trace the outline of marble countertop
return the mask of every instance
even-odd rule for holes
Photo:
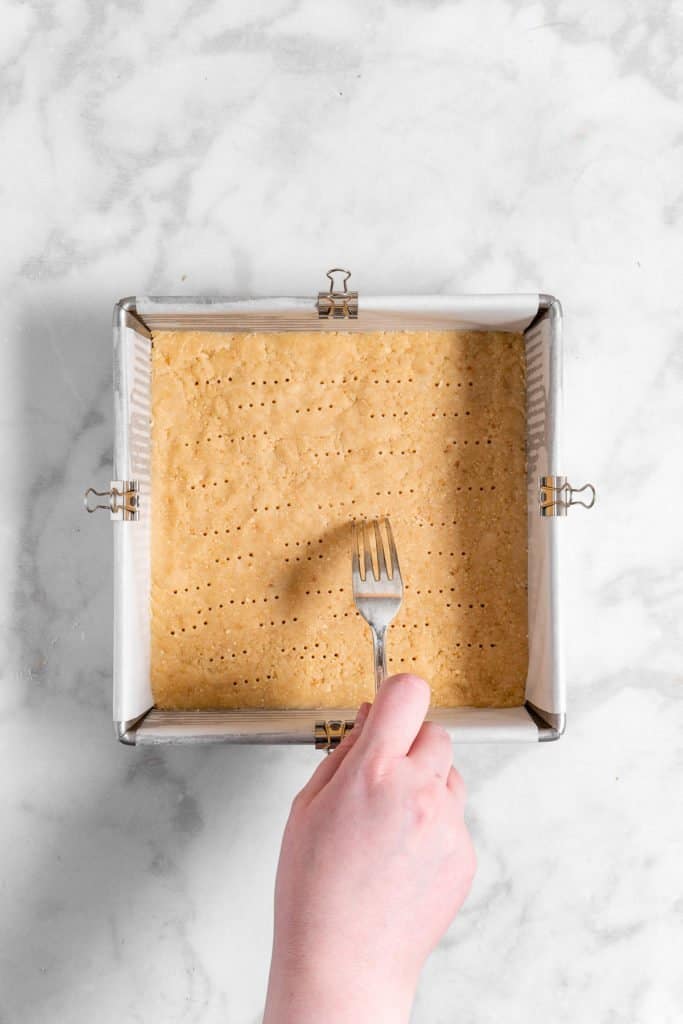
[[[547,291],[559,296],[565,308],[566,473],[599,485],[599,505],[567,520],[563,594],[570,703],[566,736],[558,743],[536,747],[469,746],[455,753],[470,790],[470,818],[481,865],[471,898],[424,973],[414,1013],[416,1024],[521,1024],[531,1019],[571,1024],[666,1024],[681,1019],[681,789],[682,537],[683,363],[680,320],[683,22],[674,5],[527,3],[354,2],[333,8],[310,0],[219,3],[49,5],[10,1],[3,10],[0,196],[3,225],[0,437],[6,490],[0,537],[3,657],[0,726],[3,752],[0,947],[1,1022],[257,1022],[262,1009],[271,935],[271,894],[278,847],[290,799],[318,761],[313,751],[271,748],[131,749],[114,743],[111,722],[111,528],[105,517],[86,519],[79,502],[84,486],[109,479],[112,457],[111,308],[127,294],[312,294],[329,265],[348,265],[365,293]]]

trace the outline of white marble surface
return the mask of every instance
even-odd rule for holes
[[[48,4],[7,0],[2,9],[0,117],[2,462],[5,488],[0,550],[2,580],[0,1020],[5,1024],[44,1022],[257,1022],[261,1013],[269,952],[273,873],[288,802],[317,761],[314,752],[282,749],[134,750],[114,744],[110,725],[111,531],[107,520],[86,519],[79,504],[84,485],[109,479],[112,437],[110,312],[115,298],[134,293],[310,294],[329,265],[350,265],[361,292],[553,291],[566,312],[566,472],[600,485],[596,511],[568,519],[564,591],[570,707],[568,733],[559,744],[528,748],[469,747],[456,753],[471,790],[470,816],[481,863],[471,900],[425,972],[414,1013],[416,1024],[521,1024],[531,1019],[594,1024],[668,1024],[683,1016],[681,859],[682,443],[681,289],[683,18],[675,3],[390,3],[379,0],[332,5],[303,1]]]

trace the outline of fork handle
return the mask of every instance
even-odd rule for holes
[[[375,679],[375,693],[379,689],[380,685],[387,676],[386,647],[386,627],[381,630],[372,629]]]

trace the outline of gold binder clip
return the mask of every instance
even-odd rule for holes
[[[315,723],[315,749],[325,750],[329,753],[338,746],[348,730],[352,729],[354,723],[343,720],[329,720]]]
[[[109,490],[103,492],[91,487],[84,492],[84,507],[89,514],[100,510],[109,511],[111,521],[135,521],[139,519],[139,482],[135,481],[112,481]],[[97,497],[109,498],[108,503],[90,503],[90,495]]]
[[[324,319],[332,318],[337,319],[350,318],[354,319],[358,317],[358,292],[348,290],[348,281],[351,275],[351,271],[340,268],[334,268],[328,271],[326,275],[330,282],[330,286],[327,292],[318,292],[317,305],[319,318]],[[336,288],[334,274],[344,274],[341,284],[341,288]]]
[[[588,483],[578,488],[574,488],[564,476],[542,476],[540,480],[540,513],[542,517],[555,516],[566,516],[570,507],[578,505],[590,510],[594,505],[596,500],[596,490],[592,484]],[[588,500],[582,500],[575,496],[588,492]]]

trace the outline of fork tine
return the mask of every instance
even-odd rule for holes
[[[358,524],[354,521],[352,525],[353,540],[352,553],[352,582],[355,586],[356,582],[360,582],[360,563],[359,556],[360,544],[359,529]]]
[[[385,518],[383,531],[382,520],[361,520],[353,522],[352,572],[353,598],[356,610],[371,628],[373,640],[375,687],[379,688],[387,673],[385,638],[386,631],[401,607],[404,590],[395,543],[389,520]],[[390,578],[388,571],[388,562],[392,562],[392,573]],[[373,553],[373,543],[377,549]]]
[[[379,579],[386,579],[388,576],[387,564],[385,558],[384,545],[379,527],[379,523],[376,519],[373,524],[376,544],[379,574]]]
[[[368,580],[371,576],[377,579],[374,569],[372,559],[370,539],[370,531],[369,524],[364,521],[363,526],[364,563],[365,580]]]
[[[384,521],[386,529],[392,564],[392,570],[391,577],[392,579],[399,575],[400,577],[400,569],[396,547],[389,519],[385,517]]]

